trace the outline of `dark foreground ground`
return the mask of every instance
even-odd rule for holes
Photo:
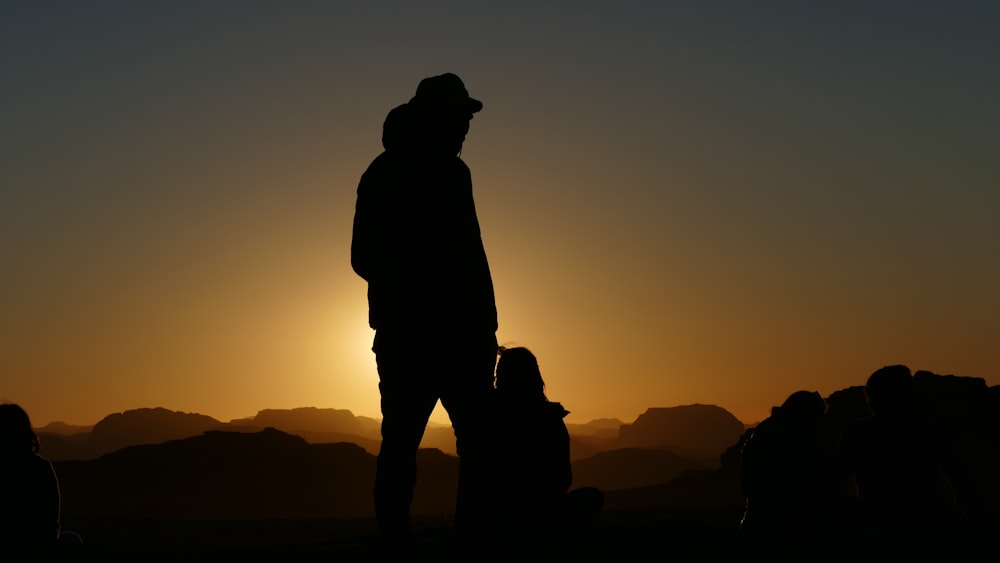
[[[85,544],[63,550],[55,559],[67,561],[227,561],[236,560],[374,562],[377,556],[373,520],[268,520],[186,521],[93,519],[75,519],[64,522],[64,529],[79,533]],[[638,561],[654,556],[672,561],[730,561],[739,559],[738,513],[729,507],[697,511],[687,510],[682,514],[665,511],[625,511],[604,513],[594,525],[560,547],[554,560],[577,561]],[[414,560],[440,563],[452,560],[454,537],[452,522],[446,518],[425,519],[416,521]],[[525,553],[526,559],[535,560],[534,553]]]
[[[864,561],[995,561],[998,529],[978,530],[961,538],[936,538],[936,549],[895,544],[875,546],[843,538],[817,545],[788,547],[764,552],[745,543],[737,530],[741,511],[733,507],[705,507],[680,510],[655,509],[606,512],[590,528],[545,556],[530,547],[498,558],[503,561],[631,562],[640,561],[700,562],[755,561],[798,561],[841,562]],[[262,520],[190,521],[81,519],[66,521],[63,528],[80,533],[85,544],[55,553],[8,558],[2,560],[41,560],[101,562],[126,561],[282,561],[376,562],[377,552],[372,520]],[[418,520],[413,561],[443,563],[453,560],[454,537],[452,523],[446,518]]]

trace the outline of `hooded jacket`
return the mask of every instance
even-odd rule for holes
[[[527,400],[499,397],[497,401],[498,412],[502,414],[495,442],[497,482],[501,512],[528,515],[543,518],[551,517],[559,508],[564,496],[569,490],[573,480],[570,453],[570,440],[564,417],[570,413],[558,402]]]
[[[411,106],[404,104],[389,112],[383,130],[383,152],[372,162],[362,176],[358,187],[351,252],[353,270],[368,282],[369,324],[374,329],[395,329],[460,328],[464,330],[496,332],[497,316],[492,279],[485,253],[473,198],[471,174],[467,166],[449,147],[427,116],[419,115]]]

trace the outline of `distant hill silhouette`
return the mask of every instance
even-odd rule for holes
[[[107,416],[90,431],[69,434],[38,429],[43,455],[57,462],[67,510],[84,505],[80,513],[163,515],[229,514],[223,506],[239,502],[245,488],[279,488],[274,498],[264,491],[256,508],[243,507],[241,514],[345,514],[370,510],[370,478],[378,445],[377,420],[354,416],[347,410],[303,408],[262,410],[256,416],[224,423],[208,416],[157,409],[138,409]],[[649,409],[630,424],[607,418],[582,425],[569,425],[575,487],[590,485],[611,492],[608,506],[628,506],[666,502],[694,502],[699,490],[721,502],[738,491],[740,448],[747,431],[742,423],[724,409],[711,404]],[[1000,386],[988,387],[983,379],[916,371],[914,379],[924,392],[935,417],[948,432],[977,479],[986,502],[1000,518]],[[455,470],[454,435],[449,425],[429,426],[421,450],[422,467],[417,488],[428,491],[420,506],[428,514],[450,514],[453,504]],[[828,451],[832,452],[845,425],[869,413],[862,385],[836,391],[827,397],[826,434]],[[279,499],[300,495],[322,498],[313,505]],[[266,421],[286,428],[262,430]],[[678,480],[686,480],[686,490],[676,489]],[[207,490],[203,482],[216,483],[217,489]],[[73,430],[67,426],[52,426],[52,430]]]
[[[619,430],[624,423],[620,420],[616,418],[602,418],[589,421],[585,424],[571,423],[567,423],[567,428],[570,434],[580,436],[592,436],[600,438],[618,438]]]
[[[614,418],[603,418],[593,420],[584,424],[567,423],[567,429],[570,435],[570,454],[573,461],[588,458],[599,453],[613,450],[619,448],[619,428],[624,424],[621,420]]]
[[[597,419],[584,424],[566,424],[571,438],[571,459],[575,461],[585,459],[600,453],[625,448],[649,448],[672,451],[683,457],[715,462],[722,451],[741,436],[746,427],[726,410],[715,405],[691,405],[686,407],[655,408],[650,409],[632,424],[624,424],[618,419],[611,418]],[[421,448],[435,448],[451,455],[457,455],[454,434],[450,426],[428,426],[421,443]],[[699,431],[692,435],[687,424],[700,424]],[[733,430],[727,433],[721,430],[728,425]],[[700,443],[699,438],[710,437],[706,443]]]
[[[330,522],[369,522],[373,515],[371,493],[378,440],[370,435],[373,419],[357,421],[369,436],[323,429],[328,420],[338,420],[358,431],[342,410],[294,409],[223,423],[209,417],[156,409],[139,409],[103,419],[96,444],[105,448],[133,440],[161,440],[171,432],[198,432],[188,437],[125,447],[98,457],[55,460],[54,465],[60,480],[64,523],[97,526],[83,529],[90,545],[119,545],[139,527],[154,530],[134,542],[136,546],[163,545],[170,549],[177,536],[186,533],[189,544],[239,545],[243,556],[252,556],[256,539],[280,547],[270,554],[279,560],[307,560],[322,543],[304,546],[297,557],[283,557],[286,543],[311,534],[324,542],[318,521],[331,528],[344,525]],[[740,449],[747,431],[723,408],[707,405],[649,409],[629,425],[611,419],[570,426],[575,488],[590,485],[603,489],[605,501],[600,530],[606,551],[582,550],[595,561],[643,558],[657,550],[677,556],[672,546],[687,545],[693,556],[685,560],[738,560],[739,522],[745,503],[740,486]],[[925,393],[931,413],[948,432],[976,479],[991,519],[983,530],[995,530],[1000,520],[1000,386],[988,387],[983,379],[916,371],[914,379]],[[454,509],[458,460],[441,449],[421,449],[418,455],[418,478],[413,515],[445,527]],[[862,386],[852,386],[827,396],[826,442],[831,453],[845,424],[869,414]],[[38,430],[44,456],[54,459],[53,451],[89,452],[91,432],[55,426]],[[425,441],[453,448],[453,434],[449,426],[432,426]],[[296,433],[258,426],[263,420],[298,428]],[[231,537],[226,534],[240,526],[253,532]],[[718,545],[713,558],[702,549],[708,545]],[[351,540],[347,554],[358,554],[356,540]],[[99,530],[113,531],[102,539]]]
[[[706,469],[708,464],[704,462],[684,458],[671,451],[661,449],[625,448],[599,453],[586,459],[578,460],[573,463],[573,487],[592,486],[606,491],[642,487],[666,483],[686,471],[697,469]]]
[[[39,440],[41,450],[46,458],[53,460],[82,459],[92,459],[98,456],[90,453],[89,443],[90,431],[70,435],[54,432],[36,430],[36,434]]]
[[[88,450],[92,456],[112,452],[131,445],[154,444],[201,434],[206,431],[220,428],[225,424],[209,416],[193,413],[173,411],[163,408],[142,408],[108,415],[94,426],[89,435],[88,442]]]
[[[206,415],[173,411],[163,408],[141,408],[108,415],[89,430],[70,435],[45,429],[52,425],[36,430],[46,458],[54,461],[67,460],[89,460],[128,446],[160,443],[171,440],[197,436],[209,430],[224,430],[242,432],[255,432],[270,427],[303,437],[310,443],[327,443],[350,442],[359,445],[370,453],[377,453],[379,445],[379,421],[368,417],[357,417],[347,410],[306,407],[294,409],[264,409],[253,417],[239,419],[226,423]],[[70,427],[56,426],[61,431]]]
[[[72,435],[91,431],[94,426],[73,425],[59,421],[55,421],[34,430],[37,432],[65,435]]]
[[[199,436],[149,445],[131,446],[90,461],[64,461],[55,463],[63,496],[64,517],[97,517],[186,519],[305,518],[351,518],[372,516],[371,490],[373,485],[375,457],[356,444],[310,444],[304,439],[270,428],[254,433],[210,431]],[[421,477],[415,493],[415,514],[446,515],[453,513],[458,460],[435,450],[421,450],[418,459]]]
[[[273,428],[302,437],[310,443],[318,444],[326,443],[350,442],[363,447],[368,453],[377,454],[380,442],[380,421],[369,417],[356,416],[349,410],[328,408],[302,407],[293,409],[265,409],[260,411],[253,417],[231,421],[226,429],[245,432],[269,428]]]
[[[457,455],[456,442],[453,428],[449,425],[442,425],[429,423],[425,430],[420,446],[422,448],[437,449],[449,455]]]
[[[352,518],[373,516],[371,498],[375,457],[354,443],[310,444],[304,438],[269,428],[257,432],[209,431],[197,436],[155,444],[130,446],[93,460],[54,461],[63,495],[63,513],[68,517],[193,519],[266,518]],[[602,453],[595,457],[574,463],[574,487],[590,485],[610,490],[629,488],[668,481],[689,469],[704,467],[700,462],[684,459],[666,450],[629,449]],[[418,455],[419,476],[413,512],[423,516],[446,516],[453,513],[459,460],[436,449],[421,449]]]
[[[594,435],[581,435],[573,434],[570,429],[570,452],[571,460],[575,461],[588,458],[602,452],[612,451],[618,448],[619,441],[617,435],[610,437]]]
[[[624,424],[620,427],[618,447],[633,447],[671,449],[678,452],[684,452],[687,457],[717,460],[718,456],[741,437],[746,429],[745,425],[725,409],[715,405],[695,404],[665,408],[651,408],[641,415],[632,424]]]
[[[269,427],[302,437],[313,444],[347,442],[359,445],[371,454],[377,454],[380,442],[380,420],[357,415],[346,409],[303,407],[292,409],[263,409],[253,416],[224,422],[202,414],[173,411],[163,408],[141,408],[110,414],[89,429],[57,423],[36,430],[46,456],[52,460],[88,460],[130,445],[152,444],[199,435],[210,430],[253,432]],[[571,439],[571,458],[577,461],[599,453],[625,447],[650,447],[673,450],[683,456],[713,459],[719,454],[711,448],[688,448],[657,439],[645,440],[640,437],[651,413],[665,409],[651,409],[632,425],[626,425],[614,418],[597,419],[584,424],[567,424]],[[420,448],[437,449],[449,455],[457,455],[454,433],[450,425],[428,423]],[[619,436],[620,428],[637,425],[639,430],[626,433],[625,439]],[[698,404],[699,408],[725,412],[722,408]],[[675,428],[675,433],[683,433],[681,429]]]
[[[232,424],[241,423],[263,427],[271,427],[290,433],[306,432],[315,433],[334,433],[358,436],[371,439],[379,439],[380,424],[378,420],[369,417],[355,416],[350,410],[326,408],[304,407],[292,409],[266,409],[259,411],[253,418],[232,422]]]
[[[739,477],[721,469],[714,470],[694,470],[683,472],[669,482],[642,487],[606,491],[605,496],[605,508],[612,511],[623,510],[640,510],[654,508],[728,507],[732,518],[731,523],[735,529],[744,508],[745,498],[741,496]]]

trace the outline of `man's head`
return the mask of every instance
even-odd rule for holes
[[[419,136],[451,154],[460,152],[473,115],[483,109],[483,102],[470,97],[461,79],[456,74],[447,73],[422,79],[408,105],[411,109],[421,131]]]
[[[471,98],[462,81],[458,76],[452,73],[445,74],[424,78],[417,87],[416,93],[409,103],[413,106],[438,111],[452,111],[471,115],[482,110],[483,106],[481,101]]]

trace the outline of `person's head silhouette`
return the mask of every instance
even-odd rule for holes
[[[461,79],[453,73],[446,73],[441,75],[433,76],[421,80],[414,95],[408,103],[410,124],[415,128],[415,136],[421,140],[420,148],[434,152],[440,151],[452,155],[460,153],[473,115],[483,109],[483,102],[470,97]]]
[[[801,390],[793,393],[775,410],[775,415],[787,422],[805,427],[812,427],[819,428],[822,424],[826,409],[825,401],[818,392]]]
[[[520,400],[547,400],[544,390],[545,386],[536,357],[531,351],[523,347],[506,348],[500,346],[496,372],[495,388],[498,394],[504,398]]]
[[[412,111],[408,104],[401,104],[390,111],[387,115],[383,124],[382,141],[383,146],[387,151],[392,150],[405,149],[411,145],[413,141]]]
[[[37,453],[40,447],[38,438],[32,428],[29,416],[23,408],[16,404],[10,403],[0,404],[0,453],[6,454]]]
[[[865,390],[869,406],[875,415],[902,416],[914,413],[917,406],[918,396],[916,387],[910,369],[904,365],[891,365],[876,370],[867,380]]]

